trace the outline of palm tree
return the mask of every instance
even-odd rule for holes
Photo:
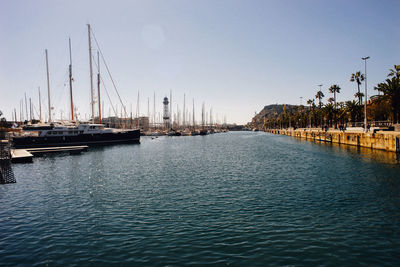
[[[312,118],[314,111],[314,99],[309,99],[308,98],[307,103],[310,107],[310,128],[312,124]]]
[[[395,78],[399,79],[400,77],[400,65],[394,65],[394,69],[390,69],[390,74],[389,72],[388,77],[394,76]]]
[[[332,126],[332,121],[334,113],[334,105],[333,107],[332,103],[329,103],[325,105],[324,109],[325,117],[329,126]]]
[[[350,81],[352,82],[356,82],[358,87],[358,92],[357,94],[359,101],[360,106],[362,103],[362,97],[360,93],[360,86],[361,84],[365,79],[364,75],[359,71],[356,71],[358,72],[352,74],[351,77]]]
[[[341,123],[339,124],[343,125],[347,122],[348,118],[348,115],[346,109],[345,104],[344,102],[341,102],[337,103],[337,105],[338,107],[336,112],[337,114],[337,120]]]
[[[309,99],[308,98],[307,103],[310,107],[310,111],[312,107],[312,105],[314,102],[314,100],[313,99]]]
[[[378,84],[374,89],[379,91],[383,93],[383,95],[379,96],[379,100],[384,100],[390,103],[391,109],[393,115],[393,119],[395,123],[398,123],[400,119],[400,65],[395,65],[395,68],[390,70],[389,77],[394,76],[390,79],[385,79],[387,80],[383,83]]]
[[[322,104],[321,100],[324,96],[323,92],[322,91],[318,91],[315,96],[316,100],[317,98],[319,102],[319,106],[318,104],[319,108],[318,112],[320,119],[320,125],[322,128],[322,112],[321,107],[322,109]]]
[[[362,99],[364,95],[365,94],[361,92],[357,92],[357,94],[356,92],[354,96],[360,101],[358,101],[358,105],[361,105]]]
[[[332,85],[329,89],[329,92],[334,94],[334,118],[335,128],[337,128],[337,123],[336,116],[337,110],[336,97],[336,93],[340,93],[340,89],[342,89],[336,84]]]
[[[321,100],[324,96],[324,95],[322,91],[318,91],[315,96],[315,98],[319,100],[319,107],[321,110],[322,104]]]
[[[346,111],[349,113],[352,126],[353,126],[355,125],[355,121],[358,119],[360,110],[360,105],[353,100],[354,101],[346,101],[345,106],[346,104]]]
[[[329,89],[329,92],[334,94],[334,106],[336,109],[336,93],[340,93],[341,88],[336,84],[332,85]]]

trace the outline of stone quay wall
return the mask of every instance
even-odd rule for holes
[[[304,139],[312,141],[317,141],[326,142],[356,146],[389,151],[400,153],[400,132],[390,131],[365,132],[357,131],[348,131],[332,130],[324,131],[320,129],[266,129],[265,131],[270,133],[290,136]]]

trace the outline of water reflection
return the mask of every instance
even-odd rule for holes
[[[331,147],[335,153],[348,153],[363,160],[367,162],[379,162],[383,163],[390,164],[400,165],[400,154],[398,153],[387,151],[363,147],[359,147],[350,145],[324,142],[295,138],[296,141],[301,142],[312,142],[313,144],[317,144],[323,146]]]

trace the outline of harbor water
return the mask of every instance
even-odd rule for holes
[[[17,184],[0,185],[0,266],[33,265],[77,265],[82,266],[121,265],[165,265],[206,264],[239,266],[292,265],[315,265],[344,266],[365,265],[394,266],[400,264],[400,165],[395,154],[308,142],[289,137],[257,132],[231,132],[206,136],[142,138],[141,144],[112,146],[93,148],[79,155],[59,154],[35,158],[33,163],[13,165]]]

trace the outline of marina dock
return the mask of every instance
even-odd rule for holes
[[[14,163],[31,163],[33,160],[33,155],[26,150],[24,149],[14,149],[12,150],[11,151],[11,162]]]
[[[53,153],[68,152],[71,154],[78,154],[82,152],[82,151],[86,151],[88,150],[88,146],[84,145],[85,146],[75,146],[53,147],[38,148],[16,149],[12,149],[11,152],[11,162],[14,163],[29,163],[33,161],[34,154],[35,155],[41,155],[49,153]]]

